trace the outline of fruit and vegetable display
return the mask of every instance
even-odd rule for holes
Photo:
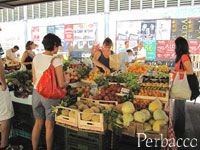
[[[65,72],[65,78],[69,78],[68,77],[70,78],[70,83],[72,83],[80,81],[80,79],[81,75],[76,71],[72,70],[68,70],[70,71]]]
[[[16,72],[9,74],[6,75],[6,81],[8,85],[10,91],[14,91],[14,95],[17,97],[23,98],[27,98],[28,96],[32,94],[33,89],[32,80],[32,72],[28,71],[20,71]]]
[[[99,100],[112,101],[118,101],[116,102],[121,103],[123,98],[123,97],[115,95],[117,94],[115,93],[120,93],[122,88],[126,86],[124,86],[119,84],[110,84],[112,85],[108,85],[102,88],[101,88],[100,92],[101,93],[95,96],[94,97],[95,100]]]
[[[112,125],[115,129],[118,128],[118,130],[121,128],[129,126],[131,122],[142,123],[144,127],[143,131],[154,131],[159,132],[160,130],[160,126],[163,125],[167,125],[169,119],[167,114],[163,109],[163,105],[159,100],[151,101],[146,100],[146,102],[145,107],[144,107],[140,105],[139,107],[137,106],[138,102],[138,100],[132,102],[128,101],[122,104],[121,109],[122,110],[114,111],[107,111],[106,110],[105,115],[108,116],[109,120],[112,124]],[[114,115],[114,119],[113,117]]]

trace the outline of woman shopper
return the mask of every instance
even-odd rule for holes
[[[182,79],[184,78],[184,74],[182,73],[186,72],[187,75],[191,75],[193,74],[193,70],[191,60],[189,54],[189,48],[187,40],[182,37],[178,37],[175,41],[175,50],[176,56],[175,63],[176,63],[174,71],[172,71],[173,75],[173,79],[174,81],[177,72],[180,72],[180,79]],[[179,138],[183,138],[185,133],[185,106],[186,100],[175,100],[174,107],[173,119],[174,123],[174,129],[177,140]]]
[[[32,70],[32,63],[34,56],[35,58],[35,52],[34,54],[33,49],[35,49],[35,45],[33,41],[28,41],[26,44],[25,49],[26,47],[26,49],[22,56],[21,61],[21,65],[25,65],[26,69],[28,70]]]
[[[45,99],[43,96],[39,95],[36,89],[38,83],[40,79],[43,74],[43,72],[47,70],[49,66],[54,54],[58,53],[59,46],[61,46],[61,41],[59,37],[53,34],[49,33],[44,38],[42,42],[44,46],[45,50],[45,52],[34,57],[33,62],[32,68],[33,78],[34,88],[33,93],[32,104],[33,112],[35,119],[35,124],[32,133],[32,140],[33,150],[37,150],[37,148],[40,136],[41,131],[44,123],[45,123],[46,131],[46,138],[47,150],[51,150],[52,148],[53,139],[54,125],[54,115],[52,111],[52,106],[56,106],[60,101],[60,99]],[[55,69],[55,73],[59,88],[63,88],[67,87],[70,79],[66,78],[67,83],[64,80],[62,67],[64,67],[60,58],[56,57],[53,61],[52,63]]]
[[[93,59],[93,63],[100,69],[100,71],[104,73],[104,72],[109,74],[111,71],[109,64],[109,57],[111,53],[111,49],[113,45],[113,43],[111,39],[110,38],[106,38],[103,43],[103,47],[102,50],[98,50],[95,54]]]

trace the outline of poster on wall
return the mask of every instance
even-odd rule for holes
[[[73,38],[74,36],[73,45],[73,51],[79,51],[87,53],[88,51],[88,54],[91,50],[93,46],[94,42],[96,38],[96,24],[94,23],[85,23],[83,24],[77,24],[73,25]]]
[[[156,40],[170,40],[171,34],[171,20],[157,20],[156,26],[157,24],[156,31]]]
[[[200,40],[200,18],[189,18],[188,21],[188,40]]]
[[[64,39],[64,25],[58,25],[60,26],[55,26],[55,34],[60,38],[63,43]]]
[[[156,58],[159,59],[174,59],[175,57],[175,45],[174,40],[157,40],[157,47]]]
[[[40,40],[40,32],[39,27],[33,27],[32,30],[32,40],[35,42],[39,42]]]
[[[73,25],[65,25],[64,28],[64,41],[73,41],[74,37],[73,30]]]
[[[129,46],[131,49],[137,46],[138,41],[140,36],[141,25],[141,21],[123,21],[121,22],[117,22],[117,29],[116,46],[116,51],[117,53],[121,51],[120,50],[124,48],[125,46],[125,41],[129,41]]]
[[[55,34],[55,26],[47,26],[47,33],[51,33]]]
[[[142,21],[141,26],[141,31],[140,40],[144,41],[145,40],[156,40],[156,21],[152,20],[148,20],[150,21]]]
[[[171,40],[176,40],[176,38],[180,36],[185,38],[186,40],[187,38],[187,34],[188,24],[188,20],[186,19],[172,19],[171,26]]]
[[[157,44],[156,40],[152,41],[144,41],[144,48],[146,51],[146,60],[155,60],[156,58],[156,44]]]
[[[200,41],[188,41],[189,46],[189,50],[190,54],[200,54]]]

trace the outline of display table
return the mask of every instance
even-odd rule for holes
[[[12,90],[10,93],[11,99],[12,101],[18,103],[28,105],[32,105],[32,95],[29,95],[28,98],[18,98],[14,96],[14,92]]]

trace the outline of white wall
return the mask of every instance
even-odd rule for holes
[[[0,25],[1,30],[0,33],[0,42],[4,51],[4,52],[8,49],[12,48],[13,46],[18,45],[20,49],[19,50],[18,52],[21,54],[24,52],[25,48],[25,22],[23,21],[16,21],[18,22],[14,22],[2,23]]]

